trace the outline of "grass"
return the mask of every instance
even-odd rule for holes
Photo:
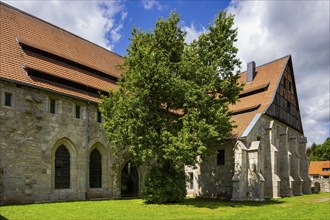
[[[44,219],[48,220],[55,219],[148,219],[243,219],[293,219],[297,220],[310,219],[330,219],[330,193],[322,193],[308,195],[266,200],[265,202],[234,202],[209,199],[187,199],[181,204],[152,205],[143,203],[142,199],[120,200],[88,201],[54,203],[23,205],[18,205],[4,206],[0,207],[0,219],[32,219]]]

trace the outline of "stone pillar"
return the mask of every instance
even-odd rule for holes
[[[272,121],[268,129],[266,127],[263,139],[263,150],[262,155],[264,159],[263,168],[263,175],[265,179],[264,186],[264,192],[265,198],[271,198],[273,197],[272,190],[273,186],[272,177],[272,165],[271,150],[271,146],[273,138],[272,139],[272,134],[273,121]]]
[[[278,175],[278,151],[277,147],[279,144],[278,136],[278,132],[276,126],[274,126],[274,121],[271,121],[269,128],[265,129],[265,134],[263,140],[263,150],[262,154],[264,158],[264,172],[263,172],[265,180],[265,190],[264,195],[265,193],[265,198],[280,198],[280,182],[281,180]]]
[[[253,141],[251,144],[250,148],[248,150],[248,157],[247,155],[249,167],[248,170],[248,177],[247,196],[247,200],[258,201],[264,201],[264,184],[265,180],[260,171],[259,156],[260,152],[259,151],[260,141]]]
[[[272,189],[272,193],[273,197],[271,198],[281,198],[280,194],[280,190],[281,180],[279,176],[278,175],[278,163],[279,159],[278,154],[278,149],[273,145],[271,145],[271,151],[272,165],[273,163],[272,170],[272,182],[273,184]]]
[[[300,176],[300,156],[298,153],[298,140],[297,136],[291,136],[290,141],[290,150],[292,155],[291,158],[291,168],[290,166],[291,176],[292,176],[294,180],[293,185],[293,194],[296,195],[302,195],[302,183],[303,179]]]
[[[279,166],[279,178],[281,179],[280,188],[280,195],[283,196],[290,196],[294,195],[292,193],[290,177],[290,164],[289,159],[290,159],[288,147],[288,128],[286,127],[282,127],[279,134],[279,144],[278,148]]]
[[[306,137],[302,136],[299,141],[299,145],[298,152],[301,157],[300,160],[300,175],[303,180],[302,185],[302,193],[305,194],[311,194],[311,180],[309,176],[309,163],[308,158],[306,154],[306,145],[307,141]]]
[[[234,174],[232,180],[233,187],[232,196],[232,201],[241,201],[246,200],[247,190],[246,188],[247,184],[247,151],[246,147],[244,143],[238,140],[235,144],[234,151]]]

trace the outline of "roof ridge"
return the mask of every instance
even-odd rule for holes
[[[291,54],[287,54],[289,55],[286,55],[277,59],[271,61],[260,65],[256,66],[256,68],[261,67],[268,65],[272,63],[274,63],[285,58],[287,58],[291,56]],[[241,74],[245,73],[248,71],[246,70],[240,73]]]

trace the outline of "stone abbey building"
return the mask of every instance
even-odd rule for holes
[[[115,67],[123,62],[122,57],[55,26],[8,5],[0,2],[0,204],[79,200],[98,198],[116,198],[139,195],[143,186],[145,169],[131,165],[129,155],[114,156],[101,127],[102,117],[98,110],[99,94],[115,88],[120,71]],[[240,102],[231,107],[232,119],[237,126],[233,131],[233,138],[219,148],[218,154],[198,163],[195,167],[186,167],[188,195],[207,197],[229,198],[233,200],[259,200],[310,193],[310,180],[308,176],[308,163],[306,155],[306,139],[303,134],[291,56],[287,56],[257,67],[253,62],[249,63],[247,71],[242,73],[240,80],[246,84],[240,95]]]

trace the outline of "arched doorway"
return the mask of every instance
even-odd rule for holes
[[[124,197],[133,197],[138,196],[139,188],[139,181],[138,172],[137,168],[133,165],[131,161],[128,161],[125,165],[122,171],[121,176],[121,196]]]

